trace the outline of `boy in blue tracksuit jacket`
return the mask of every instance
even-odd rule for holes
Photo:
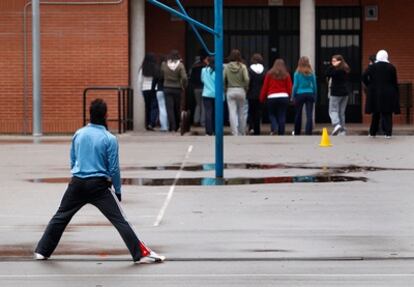
[[[57,246],[64,231],[71,219],[84,205],[89,204],[96,206],[117,229],[128,248],[134,261],[138,263],[149,263],[162,262],[165,258],[152,251],[139,240],[132,227],[126,219],[119,203],[121,199],[121,182],[118,151],[118,142],[115,136],[106,130],[107,108],[106,103],[100,99],[96,99],[91,103],[90,112],[91,123],[77,131],[72,140],[70,156],[71,171],[73,176],[62,199],[58,210],[49,223],[35,250],[34,256],[35,260],[45,260],[49,258]],[[110,188],[113,184],[115,192]]]

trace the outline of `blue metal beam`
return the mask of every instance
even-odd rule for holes
[[[201,44],[206,52],[211,56],[214,56],[215,54],[214,52],[210,51],[201,35],[200,34],[198,30],[193,23],[189,23],[193,31]],[[189,17],[185,9],[182,5],[179,0],[176,0],[176,2],[181,11],[185,16]]]
[[[190,17],[185,15],[186,14],[181,13],[174,9],[156,0],[146,0],[149,2],[154,5],[163,9],[180,18],[188,22],[193,24],[198,27],[214,35],[216,35],[216,31],[209,27],[195,20]]]

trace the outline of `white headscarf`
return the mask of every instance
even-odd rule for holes
[[[387,51],[383,50],[381,50],[377,52],[376,57],[376,62],[385,62],[389,63],[388,56],[388,55]]]

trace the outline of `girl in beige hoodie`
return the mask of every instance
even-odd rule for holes
[[[183,92],[187,85],[187,76],[185,68],[181,61],[181,58],[177,50],[172,50],[167,57],[166,62],[163,62],[161,66],[161,71],[164,81],[164,92],[165,96],[167,113],[169,125],[169,130],[175,132],[178,130],[180,121],[181,101],[181,96]]]
[[[225,83],[227,100],[231,130],[233,135],[245,135],[246,131],[247,111],[248,109],[246,97],[246,92],[249,85],[249,77],[247,67],[242,62],[240,50],[234,49],[231,52],[228,58],[230,62],[224,67],[224,79]]]

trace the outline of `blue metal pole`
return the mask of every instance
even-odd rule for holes
[[[215,67],[215,98],[216,96],[215,105],[215,134],[216,132],[215,141],[215,166],[216,178],[223,178],[223,35],[223,0],[214,0],[215,18]]]

